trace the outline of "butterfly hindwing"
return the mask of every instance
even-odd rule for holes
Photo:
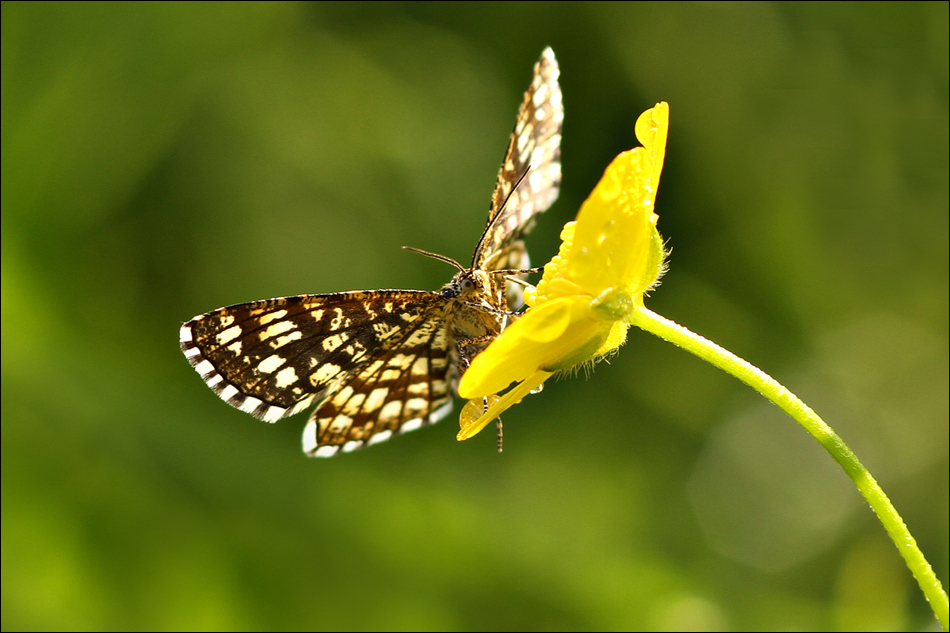
[[[389,344],[369,362],[354,370],[335,392],[314,411],[304,432],[304,450],[310,456],[330,456],[341,448],[345,452],[383,441],[396,434],[413,430],[438,421],[452,409],[451,369],[449,362],[445,328],[442,319],[432,316],[413,323],[394,336]]]

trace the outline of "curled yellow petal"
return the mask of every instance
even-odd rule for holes
[[[669,121],[669,105],[665,102],[658,102],[656,106],[642,113],[635,124],[635,132],[638,139],[649,154],[648,161],[651,167],[649,181],[654,196],[659,183],[660,175],[665,158],[666,141],[668,133]]]
[[[461,429],[457,435],[457,440],[461,441],[471,438],[479,432],[493,420],[510,407],[519,402],[528,394],[542,385],[553,373],[539,370],[501,397],[490,397],[492,403],[488,410],[475,420],[471,421],[470,412],[468,416],[463,408],[463,414],[460,418]],[[477,403],[473,406],[481,406],[480,400],[473,400],[468,404]]]
[[[459,416],[460,430],[457,437],[460,441],[474,435],[486,425],[482,424],[478,429],[474,429],[475,425],[481,422],[481,417],[489,412],[489,410],[501,400],[501,397],[496,395],[490,395],[483,398],[477,398],[469,400],[464,406]]]

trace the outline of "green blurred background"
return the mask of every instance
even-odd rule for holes
[[[484,223],[490,192],[532,65],[548,44],[559,57],[565,106],[562,194],[528,241],[536,263],[556,253],[559,233],[616,153],[633,145],[637,115],[660,99],[671,105],[670,142],[657,206],[661,231],[672,249],[670,271],[647,305],[763,367],[813,406],[846,439],[887,491],[944,583],[948,570],[948,4],[37,4],[2,4],[2,629],[839,629],[936,629],[929,608],[878,522],[839,467],[797,425],[739,382],[641,331],[588,378],[557,381],[506,414],[506,452],[497,455],[492,431],[458,444],[456,418],[364,451],[327,460],[306,460],[299,447],[304,415],[269,426],[225,405],[203,384],[178,350],[178,327],[185,319],[222,305],[281,295],[379,288],[436,289],[454,273],[444,264],[398,250],[404,243],[467,261]]]

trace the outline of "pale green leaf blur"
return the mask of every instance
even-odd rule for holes
[[[180,323],[217,306],[274,296],[378,288],[437,289],[453,269],[399,249],[406,244],[467,261],[482,229],[495,176],[533,63],[548,44],[560,60],[565,108],[562,195],[528,241],[535,263],[556,253],[559,234],[617,152],[633,147],[636,116],[660,100],[671,104],[670,138],[657,205],[660,230],[672,251],[669,274],[645,304],[761,366],[803,398],[846,439],[889,494],[946,585],[948,564],[948,4],[199,4],[2,4],[2,629],[430,629],[889,630],[935,628],[933,616],[880,526],[840,468],[801,428],[739,382],[647,334],[633,331],[618,355],[589,378],[554,381],[505,415],[505,453],[498,455],[491,431],[459,444],[456,418],[361,452],[325,460],[305,459],[299,445],[305,414],[269,426],[223,404],[201,381],[177,349]]]

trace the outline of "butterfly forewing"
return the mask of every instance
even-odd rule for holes
[[[471,269],[461,271],[439,292],[385,290],[285,297],[225,307],[196,317],[180,328],[181,350],[208,385],[227,403],[270,423],[316,404],[304,433],[304,449],[310,456],[327,456],[383,441],[396,434],[436,422],[451,410],[453,385],[473,357],[501,332],[507,312],[520,307],[520,289],[489,273],[495,270],[524,269],[529,265],[521,237],[531,228],[534,218],[556,200],[560,181],[559,141],[563,116],[557,63],[549,47],[535,66],[533,80],[522,103],[493,194],[487,226],[475,250]]]
[[[445,353],[445,341],[433,336],[420,337],[419,332],[439,331],[442,325],[441,296],[432,292],[387,290],[285,297],[225,307],[195,318],[181,327],[181,347],[186,356],[208,385],[229,404],[257,417],[271,422],[296,412],[336,392],[364,365],[374,365],[384,354],[409,347],[417,349],[417,340],[423,338],[428,354]]]
[[[475,268],[490,269],[490,262],[533,227],[535,216],[549,208],[558,197],[561,178],[560,149],[563,108],[559,83],[559,68],[552,49],[546,48],[535,67],[532,83],[524,97],[493,192],[486,231],[478,245],[473,262]]]

